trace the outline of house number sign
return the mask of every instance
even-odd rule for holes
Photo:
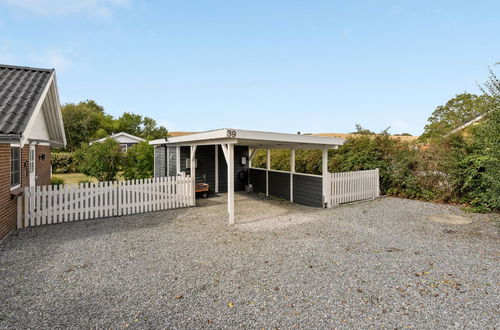
[[[236,131],[234,130],[227,130],[226,135],[227,133],[227,137],[234,138],[236,137]]]

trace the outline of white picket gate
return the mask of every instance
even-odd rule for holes
[[[330,189],[331,205],[336,205],[344,203],[376,198],[380,196],[379,168],[372,170],[365,170],[348,172],[330,173]]]
[[[39,186],[25,189],[24,214],[24,227],[115,216],[163,210],[190,206],[194,206],[194,187],[193,180],[188,176],[173,176],[147,179],[85,183],[54,186]]]

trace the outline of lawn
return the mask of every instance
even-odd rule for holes
[[[59,174],[53,174],[52,177],[64,179],[64,184],[74,184],[78,183],[83,180],[87,180],[91,182],[98,182],[95,178],[84,175],[86,174],[78,173],[63,173]],[[123,178],[120,172],[117,177],[118,180],[123,180]]]
[[[60,174],[53,174],[52,178],[59,178],[63,179],[65,184],[73,184],[78,183],[82,180],[97,181],[95,178],[89,177],[81,173],[62,173]]]

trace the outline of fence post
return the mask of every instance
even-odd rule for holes
[[[116,216],[121,216],[120,207],[120,201],[121,197],[120,190],[120,181],[116,181],[116,196],[115,200],[116,204]]]

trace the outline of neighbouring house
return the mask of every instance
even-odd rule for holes
[[[124,132],[120,132],[120,133],[113,134],[107,137],[102,138],[98,140],[91,142],[90,144],[96,143],[103,142],[108,138],[116,140],[120,145],[121,148],[123,152],[127,152],[128,148],[140,142],[145,141],[144,139]]]
[[[20,197],[25,187],[31,187],[50,184],[51,178],[51,147],[62,147],[66,146],[66,140],[56,81],[55,70],[5,65],[0,65],[0,239],[15,229],[22,211],[22,203]]]

